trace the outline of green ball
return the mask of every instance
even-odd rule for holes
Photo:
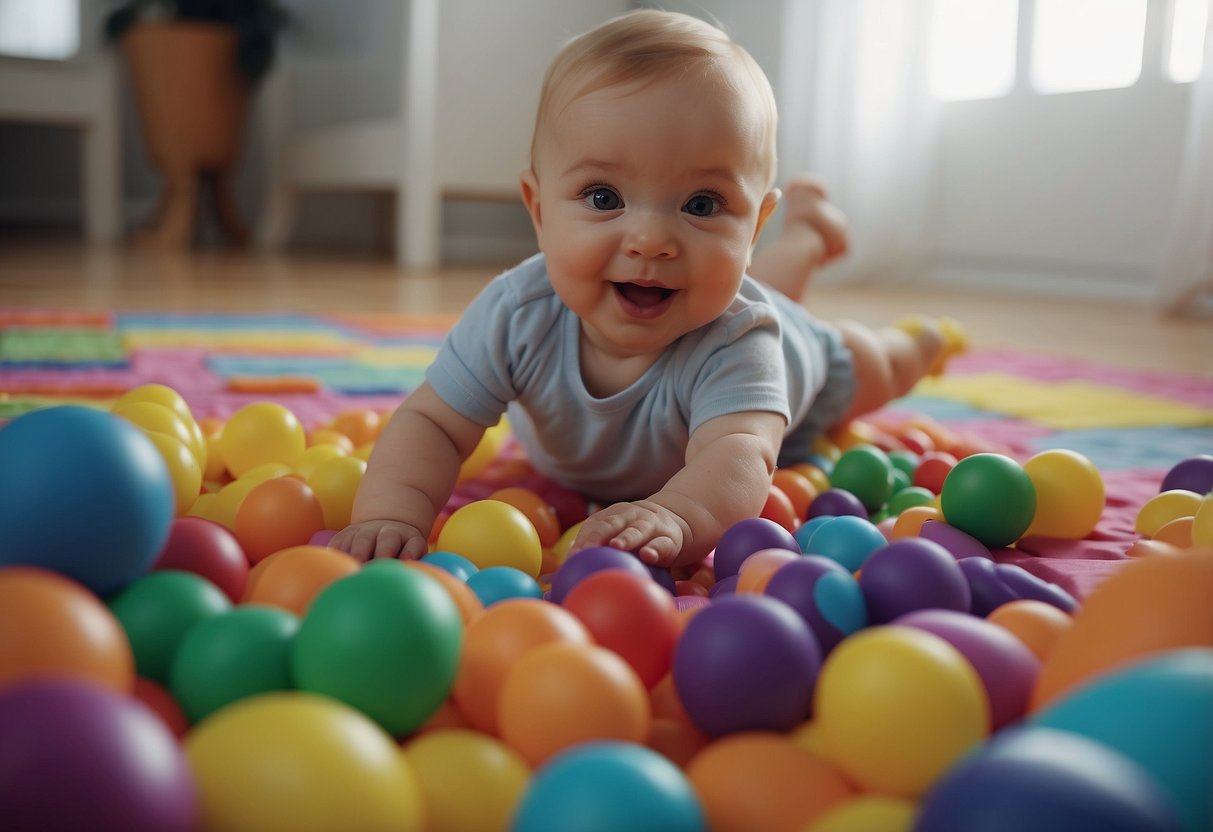
[[[882,508],[892,493],[894,484],[892,463],[885,452],[872,445],[858,445],[845,451],[835,463],[830,475],[830,482],[833,487],[843,489],[856,496],[870,513]]]
[[[891,451],[888,455],[891,462],[895,468],[903,472],[912,480],[913,475],[920,462],[919,456],[912,451],[899,449]]]
[[[948,523],[975,537],[988,547],[995,548],[1012,544],[1024,534],[1034,518],[1036,507],[1036,491],[1031,479],[1018,462],[1001,454],[983,453],[962,458],[946,477],[940,496],[943,515]]]
[[[912,507],[930,504],[936,496],[929,489],[919,486],[908,486],[898,490],[890,497],[887,508],[890,516],[898,516],[907,509]]]
[[[327,695],[359,709],[396,737],[407,735],[422,725],[448,697],[458,671],[463,629],[458,607],[438,581],[395,560],[381,560],[331,584],[315,597],[304,618],[291,647],[292,676],[298,688]]]
[[[210,581],[194,573],[172,570],[151,572],[139,578],[108,601],[109,607],[124,629],[132,647],[138,675],[168,687],[174,658],[181,642],[189,630],[198,623],[231,609],[231,601]]]
[[[184,636],[173,661],[170,679],[171,691],[191,723],[196,724],[212,713],[235,701],[257,694],[292,689],[289,648],[299,626],[299,619],[289,611],[275,607],[246,604],[199,622]]]

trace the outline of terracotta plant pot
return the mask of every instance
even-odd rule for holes
[[[183,247],[191,241],[200,179],[212,185],[221,227],[232,242],[243,243],[248,233],[237,213],[232,185],[248,119],[250,85],[240,73],[236,61],[236,29],[206,22],[143,22],[132,27],[122,39],[122,49],[128,65],[143,135],[153,165],[162,175],[162,189],[156,214],[138,239],[168,247]]]

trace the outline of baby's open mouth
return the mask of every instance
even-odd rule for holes
[[[645,285],[628,282],[614,282],[612,283],[626,310],[632,314],[640,316],[659,314],[663,312],[676,290],[656,285]]]

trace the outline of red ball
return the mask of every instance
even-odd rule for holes
[[[760,513],[761,517],[771,520],[778,524],[793,533],[800,524],[800,520],[797,516],[795,508],[790,498],[781,488],[771,484],[767,499]]]
[[[913,485],[923,487],[938,495],[942,490],[944,480],[958,461],[954,455],[943,451],[929,451],[922,454],[912,480]]]
[[[235,604],[243,597],[249,571],[249,563],[243,549],[233,534],[225,527],[215,522],[198,517],[188,516],[174,519],[169,537],[154,566],[153,570],[178,570],[191,572],[210,580]]]
[[[680,630],[678,611],[672,596],[653,581],[622,570],[611,569],[599,571],[585,578],[574,587],[563,600],[563,607],[571,612],[584,624],[596,643],[617,653],[632,667],[648,689],[653,688],[670,670],[674,649]]]

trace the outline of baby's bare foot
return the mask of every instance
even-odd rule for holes
[[[846,253],[849,245],[849,230],[847,220],[841,211],[827,199],[825,190],[819,180],[809,175],[792,179],[788,182],[784,192],[786,211],[782,234],[803,233],[807,230],[817,235],[821,242],[821,265],[825,264]]]

